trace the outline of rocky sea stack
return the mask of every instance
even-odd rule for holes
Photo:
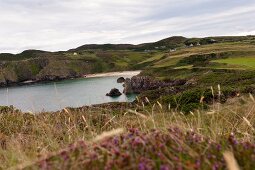
[[[124,83],[125,82],[125,78],[123,77],[121,77],[117,79],[117,83]]]
[[[112,88],[110,92],[106,94],[106,96],[115,97],[121,96],[122,94],[118,89],[114,88],[113,89]]]

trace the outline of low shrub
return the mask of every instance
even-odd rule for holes
[[[203,90],[199,89],[191,89],[177,94],[175,95],[171,95],[163,96],[162,98],[162,102],[166,104],[171,104],[169,105],[173,108],[179,109],[177,110],[187,113],[196,109],[203,108],[207,108],[207,104],[211,102],[213,99],[213,95],[210,89]]]

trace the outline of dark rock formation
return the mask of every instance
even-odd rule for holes
[[[131,79],[129,78],[128,77],[125,81],[123,87],[124,85],[124,88],[123,93],[126,94],[130,94],[134,93],[132,87]]]
[[[6,81],[3,77],[1,80],[0,78],[0,87],[5,86],[6,86]]]
[[[136,93],[141,93],[143,91],[156,89],[158,88],[167,86],[167,84],[165,82],[153,79],[153,78],[145,76],[137,77],[139,76],[135,76],[130,79],[126,79],[125,83],[124,92],[125,94]]]
[[[163,86],[164,86],[164,82],[156,80],[150,77],[138,77],[134,76],[136,77],[132,77],[131,81],[131,85],[134,92],[139,93],[143,91],[155,89],[159,88]]]
[[[114,88],[113,89],[112,88],[110,92],[106,94],[106,96],[115,97],[121,96],[122,94],[118,89]]]
[[[42,69],[38,75],[36,77],[37,80],[42,81],[47,81],[60,80],[74,78],[79,77],[79,75],[73,70],[69,68],[63,67],[55,67],[49,68],[45,67],[47,68]]]
[[[124,89],[123,93],[127,94],[134,93],[140,93],[144,91],[158,89],[165,87],[172,86],[184,85],[186,82],[186,80],[182,80],[166,81],[157,80],[151,77],[145,76],[135,76],[130,79],[127,79],[125,80]]]
[[[124,83],[125,82],[125,78],[123,77],[121,77],[117,79],[117,83]]]

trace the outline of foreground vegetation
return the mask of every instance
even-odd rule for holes
[[[188,115],[173,110],[163,106],[159,103],[152,105],[144,106],[142,102],[137,102],[131,106],[130,104],[115,104],[90,107],[85,107],[77,109],[65,109],[62,111],[54,113],[43,113],[36,115],[29,113],[20,113],[17,111],[9,111],[0,115],[0,141],[1,145],[0,152],[0,165],[2,169],[10,168],[14,169],[18,168],[33,169],[83,169],[84,167],[94,169],[225,169],[228,165],[228,157],[233,158],[242,169],[254,169],[255,150],[254,137],[254,113],[255,101],[252,96],[244,96],[237,98],[233,98],[223,105],[216,103],[210,107],[208,111],[199,110]]]

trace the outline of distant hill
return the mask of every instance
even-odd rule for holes
[[[73,52],[77,51],[93,49],[108,50],[134,50],[138,51],[151,50],[157,50],[174,49],[180,47],[199,44],[200,45],[205,45],[214,43],[231,42],[245,41],[255,39],[255,36],[223,36],[215,37],[195,38],[188,38],[180,36],[175,36],[163,39],[155,42],[139,44],[138,45],[128,44],[92,44],[84,45],[74,49],[68,50]]]
[[[71,51],[78,51],[85,50],[94,49],[109,50],[123,50],[132,49],[136,48],[136,46],[131,44],[86,44],[88,45],[84,45],[74,49],[68,50]]]
[[[146,50],[160,49],[167,48],[175,48],[184,45],[186,40],[188,40],[187,38],[179,36],[173,36],[175,37],[170,37],[156,42],[139,44],[140,45],[126,44],[99,44],[101,45],[96,44],[92,44],[84,45],[74,49],[68,50],[71,51],[76,51],[93,49],[110,50],[139,50],[137,51]]]

